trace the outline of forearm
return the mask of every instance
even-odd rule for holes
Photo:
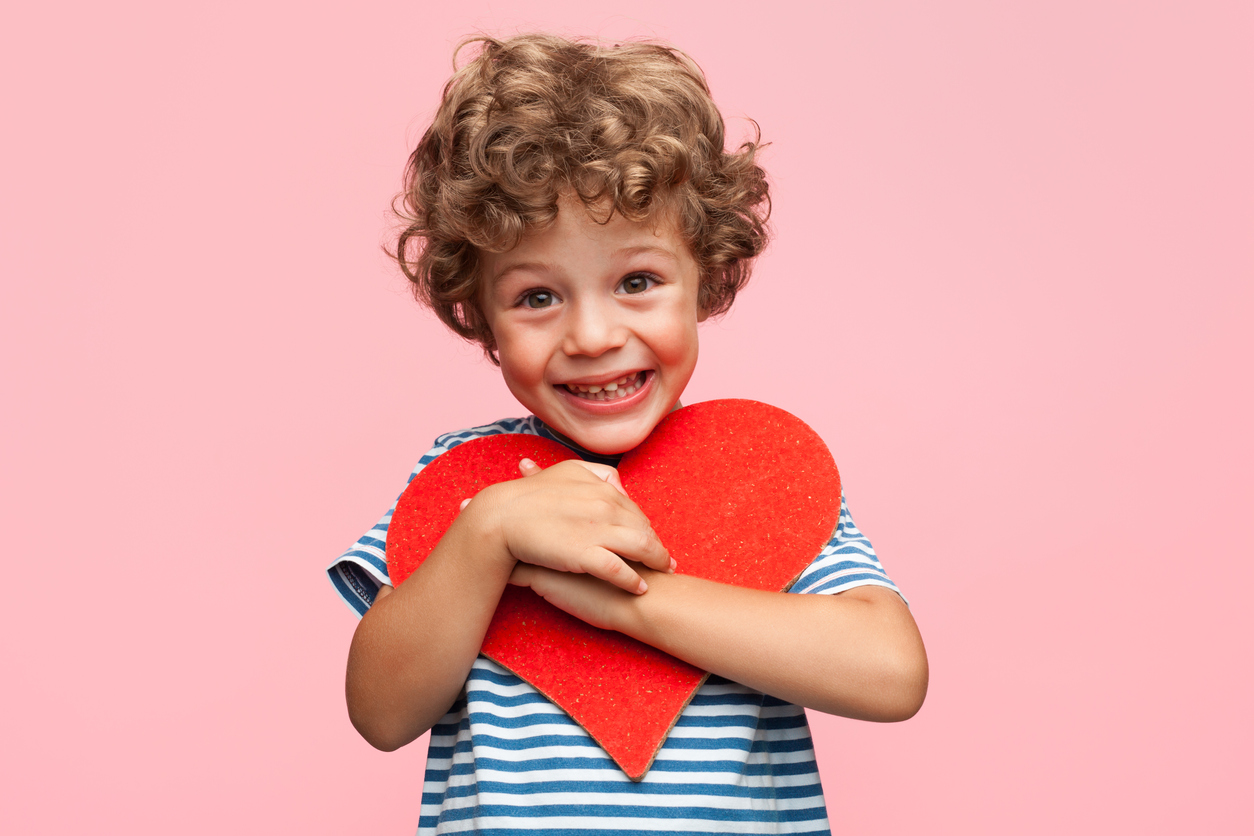
[[[427,559],[394,592],[380,596],[359,624],[350,649],[346,681],[346,697],[351,721],[364,738],[377,748],[390,751],[407,744],[438,722],[455,700],[470,671],[513,564],[498,541],[463,517],[453,525]]]
[[[350,717],[360,733],[376,747],[389,750],[406,744],[435,724],[453,703],[473,664],[506,583],[518,561],[534,563],[610,585],[611,589],[642,591],[640,577],[625,559],[665,569],[672,561],[640,510],[626,497],[612,468],[580,462],[565,462],[543,471],[527,459],[519,464],[526,477],[486,487],[467,504],[425,561],[393,592],[378,599],[360,623],[350,651],[346,688]]]
[[[874,721],[905,720],[917,712],[927,692],[927,662],[923,644],[908,608],[894,592],[880,587],[860,587],[839,595],[795,595],[737,588],[686,576],[648,573],[649,593],[638,597],[621,597],[619,630],[706,670],[780,698],[828,713]]]

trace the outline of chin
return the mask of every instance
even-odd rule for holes
[[[632,450],[644,441],[652,431],[657,422],[642,426],[623,426],[598,428],[582,427],[562,427],[560,423],[556,424],[545,421],[548,426],[588,451],[602,455],[620,455]]]
[[[582,448],[601,455],[622,455],[639,446],[649,434],[647,432],[642,435],[634,434],[625,437],[618,434],[606,435],[598,434],[593,437],[567,436]]]

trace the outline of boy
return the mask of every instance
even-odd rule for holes
[[[829,832],[803,707],[869,720],[902,720],[917,712],[926,690],[926,657],[911,615],[843,507],[834,538],[786,595],[731,587],[680,574],[643,514],[623,491],[612,466],[676,406],[697,361],[697,323],[728,308],[765,243],[767,187],[752,144],[726,154],[722,123],[699,69],[682,54],[654,45],[626,44],[609,49],[542,36],[525,36],[502,42],[483,38],[480,54],[453,75],[434,121],[410,160],[403,203],[410,223],[398,242],[398,259],[423,299],[458,333],[480,343],[530,417],[443,436],[418,468],[461,441],[501,432],[534,433],[565,443],[583,458],[543,470],[524,459],[520,479],[486,488],[468,502],[427,560],[395,591],[388,585],[381,550],[389,515],[329,570],[342,595],[363,615],[350,651],[346,690],[351,721],[370,744],[391,751],[432,729],[419,832]],[[630,782],[571,719],[524,682],[477,653],[505,584],[528,585],[552,604],[594,625],[633,636],[713,674],[680,718],[643,782]]]

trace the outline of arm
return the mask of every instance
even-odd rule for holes
[[[796,595],[738,588],[683,575],[658,575],[642,570],[651,590],[647,596],[628,596],[596,580],[519,564],[510,582],[530,586],[551,603],[597,626],[617,630],[711,672],[788,701],[828,713],[868,720],[893,721],[908,719],[920,709],[927,690],[928,670],[923,643],[908,608],[894,591],[866,585],[835,595]]]
[[[482,521],[465,512],[457,519],[424,563],[399,588],[382,587],[376,600],[359,623],[350,648],[346,679],[346,696],[350,720],[361,735],[375,747],[389,752],[411,741],[435,724],[453,703],[475,657],[505,582],[503,574],[512,567]]]
[[[345,692],[351,721],[366,740],[378,748],[391,751],[411,741],[435,724],[454,702],[477,655],[498,600],[515,564],[525,560],[574,577],[588,573],[632,598],[644,589],[641,578],[621,557],[666,570],[671,561],[642,513],[622,492],[613,468],[570,461],[541,472],[533,465],[523,471],[535,475],[485,488],[461,513],[426,560],[395,591],[382,591],[357,628],[349,653]]]

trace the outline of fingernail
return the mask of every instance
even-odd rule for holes
[[[672,557],[670,559],[669,572],[673,574],[677,568],[677,561]]]
[[[460,503],[459,510],[463,510],[471,503],[471,498],[467,498]]]
[[[521,459],[519,464],[521,468],[526,469],[531,469],[536,467],[536,464],[531,459],[527,458]]]
[[[646,592],[649,586],[642,580],[641,580],[638,587],[637,594],[642,594]]]

